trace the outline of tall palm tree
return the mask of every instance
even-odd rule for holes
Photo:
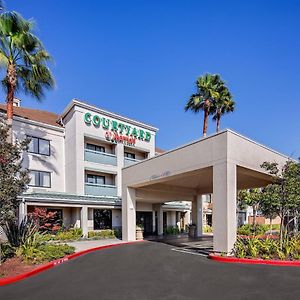
[[[205,137],[207,133],[207,129],[208,119],[209,115],[213,113],[212,109],[213,105],[218,99],[220,95],[220,90],[224,83],[218,74],[205,74],[198,78],[196,82],[197,92],[191,96],[189,100],[185,106],[185,111],[192,110],[195,114],[202,110],[204,111],[203,132],[203,137]]]
[[[7,94],[6,103],[7,101],[7,124],[11,126],[13,117],[13,102],[16,92],[22,92],[30,95],[39,100],[43,99],[45,89],[50,89],[54,87],[54,79],[47,65],[47,63],[51,58],[39,39],[33,33],[33,22],[30,20],[25,20],[21,15],[16,12],[4,12],[0,14],[0,65],[6,72],[5,78],[1,81]],[[12,142],[11,128],[9,138]]]
[[[212,110],[214,111],[213,120],[216,121],[216,132],[219,132],[220,128],[220,120],[223,115],[234,111],[235,107],[235,103],[230,92],[226,86],[222,86],[220,92],[219,90],[219,95],[218,100],[214,102],[213,106],[214,106]]]

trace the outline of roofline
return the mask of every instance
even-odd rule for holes
[[[50,129],[55,130],[60,132],[64,132],[64,127],[55,126],[50,124],[41,122],[34,120],[22,117],[15,115],[13,115],[13,119],[22,123],[26,123],[37,126],[42,126],[48,129]],[[0,113],[1,116],[5,116],[5,113],[1,112]]]
[[[116,118],[121,120],[147,129],[152,131],[157,132],[159,129],[150,125],[141,122],[133,119],[128,118],[112,112],[99,108],[96,106],[87,103],[77,99],[72,99],[63,112],[60,116],[59,120],[64,118],[75,105],[81,106],[82,107],[86,109],[92,110],[105,115]]]
[[[270,148],[253,140],[242,135],[230,129],[225,129],[221,131],[208,136],[207,137],[201,138],[185,144],[172,149],[153,157],[151,157],[141,161],[129,166],[124,167],[121,169],[126,169],[137,165],[156,158],[167,154],[184,148],[202,141],[210,139],[214,137],[228,132],[237,136],[254,144],[274,153],[283,157],[287,159],[291,159],[290,157]]]

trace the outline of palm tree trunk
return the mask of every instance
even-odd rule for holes
[[[16,82],[17,82],[15,65],[11,64],[8,65],[8,66],[6,78],[7,80],[7,100],[6,98],[7,104],[7,125],[9,126],[8,131],[8,141],[12,143],[13,139],[12,132],[13,112],[13,107],[14,93],[16,86]]]
[[[218,113],[217,118],[217,125],[216,132],[219,132],[220,130],[220,119],[221,117]]]
[[[209,114],[209,100],[206,100],[205,103],[204,112],[204,116],[203,131],[203,137],[206,137],[207,133],[207,126]]]

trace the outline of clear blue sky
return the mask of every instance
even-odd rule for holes
[[[168,149],[201,137],[203,116],[184,112],[184,104],[194,90],[194,83],[197,77],[205,72],[218,73],[227,81],[236,101],[236,112],[223,118],[221,122],[222,128],[230,128],[286,154],[296,157],[300,156],[300,120],[299,111],[300,95],[297,90],[300,84],[300,35],[300,2],[287,0],[283,1],[220,1],[148,0],[124,1],[110,0],[102,1],[48,0],[12,1],[6,0],[6,9],[18,11],[27,18],[35,18],[37,25],[37,33],[56,61],[52,68],[57,84],[55,91],[49,92],[41,105],[22,94],[23,106],[35,107],[60,113],[69,101],[73,98],[81,99],[101,107],[156,126],[160,129],[157,138],[157,146]],[[209,132],[215,131],[215,124],[209,123]]]

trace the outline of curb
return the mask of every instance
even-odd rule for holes
[[[277,260],[273,260],[253,259],[243,258],[229,257],[225,257],[213,254],[209,254],[208,258],[215,261],[228,263],[232,263],[251,264],[272,265],[279,266],[281,266],[300,267],[300,261],[293,261]]]
[[[106,245],[88,249],[69,255],[57,260],[52,261],[34,269],[28,272],[23,273],[15,276],[8,277],[1,279],[0,280],[0,286],[2,286],[10,284],[24,279],[30,277],[47,270],[57,266],[66,262],[73,259],[88,253],[95,251],[114,247],[119,246],[143,242],[143,240],[138,240],[140,241],[136,241],[121,243]]]

